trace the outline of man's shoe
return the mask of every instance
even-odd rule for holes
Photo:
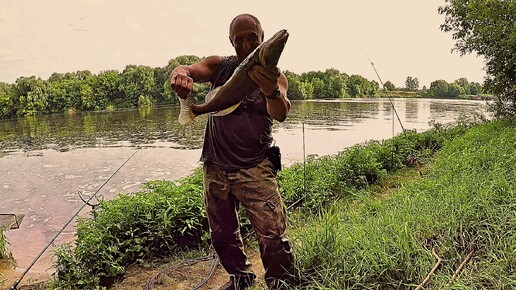
[[[253,284],[254,280],[255,277],[245,277],[247,278],[240,277],[230,276],[230,281],[227,282],[218,289],[221,290],[245,290]]]

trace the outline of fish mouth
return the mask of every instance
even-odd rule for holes
[[[288,41],[289,34],[286,29],[282,29],[276,33],[270,38],[269,42],[273,43],[280,42],[286,43],[287,39]]]
[[[289,35],[286,29],[282,29],[276,33],[268,40],[266,42],[260,52],[259,55],[260,62],[266,67],[270,68],[271,67],[275,67],[284,48],[288,39]]]

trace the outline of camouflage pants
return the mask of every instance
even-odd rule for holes
[[[253,281],[255,277],[245,254],[238,219],[238,209],[240,203],[245,209],[248,217],[257,235],[262,262],[265,270],[265,279],[268,285],[272,286],[277,279],[286,279],[293,268],[293,257],[288,239],[285,233],[286,227],[286,213],[279,192],[272,163],[268,159],[264,159],[261,163],[252,168],[233,171],[222,170],[215,165],[208,162],[204,164],[204,184],[205,200],[212,242],[223,266],[228,273],[235,276],[236,280],[243,279],[243,285]]]

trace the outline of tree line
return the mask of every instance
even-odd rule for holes
[[[138,65],[129,65],[121,72],[114,70],[103,71],[96,75],[87,70],[65,73],[54,73],[46,80],[34,76],[28,77],[19,77],[13,85],[0,81],[0,119],[12,118],[25,116],[76,111],[110,110],[122,108],[129,108],[159,104],[177,104],[176,94],[169,89],[169,77],[172,70],[179,65],[186,65],[199,62],[202,58],[191,55],[184,55],[170,60],[165,67],[152,68],[148,66]],[[356,98],[385,96],[385,90],[412,91],[419,92],[418,96],[430,97],[453,98],[471,94],[477,94],[483,89],[479,83],[470,83],[464,77],[450,84],[443,80],[438,80],[432,83],[429,90],[419,90],[419,83],[416,77],[408,77],[404,88],[397,88],[388,80],[383,90],[376,81],[370,81],[359,75],[349,75],[332,68],[324,71],[312,71],[300,74],[288,71],[284,72],[289,82],[289,98],[293,100],[336,98]],[[202,102],[209,89],[209,84],[194,84],[194,89],[191,96],[194,102]]]

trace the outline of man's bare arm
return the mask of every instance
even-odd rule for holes
[[[286,77],[282,72],[278,81],[278,88],[280,93],[276,99],[271,99],[267,98],[267,111],[271,117],[280,122],[283,122],[286,118],[290,110],[291,103],[287,96],[288,86],[288,82]]]
[[[288,82],[286,77],[277,67],[270,69],[260,66],[254,66],[248,75],[259,87],[262,92],[265,96],[271,96],[275,98],[267,98],[267,111],[270,116],[276,120],[282,122],[285,120],[290,110],[291,105],[290,101],[287,97],[288,86]],[[279,91],[279,95],[275,95],[277,88]]]
[[[204,82],[209,81],[211,77],[222,61],[222,58],[219,56],[210,56],[198,63],[190,65],[181,65],[177,67],[172,71],[170,79],[170,85],[172,90],[181,98],[186,98],[192,91],[194,82]]]

